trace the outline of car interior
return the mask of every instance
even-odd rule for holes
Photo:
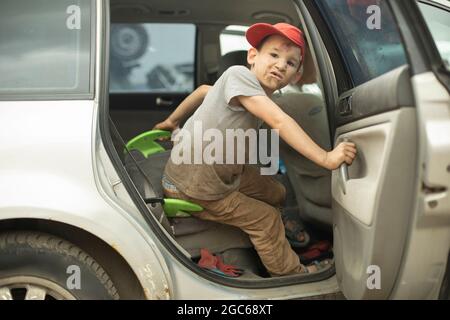
[[[147,0],[121,1],[111,0],[110,69],[110,83],[109,106],[113,140],[117,151],[134,185],[154,216],[182,252],[196,264],[200,257],[200,249],[206,248],[211,252],[222,257],[225,263],[235,265],[245,270],[240,280],[263,280],[270,277],[262,264],[247,235],[238,228],[201,220],[191,216],[168,216],[158,202],[163,196],[161,180],[164,167],[170,154],[171,141],[158,142],[165,149],[146,157],[137,149],[125,151],[127,142],[143,133],[150,131],[154,125],[164,120],[178,105],[182,100],[201,84],[213,84],[227,68],[233,65],[246,65],[245,28],[256,22],[276,23],[285,22],[302,27],[296,5],[290,0],[269,0],[249,1],[228,0],[216,1],[213,6],[210,0],[181,1],[177,0]],[[276,178],[283,183],[288,192],[283,214],[302,218],[311,238],[310,244],[326,241],[332,245],[331,182],[331,173],[302,156],[280,140],[280,156],[282,163]],[[324,149],[330,149],[331,143],[327,112],[322,92],[319,73],[311,50],[307,50],[301,81],[274,94],[273,100],[288,114]],[[307,248],[296,249],[300,256]],[[192,44],[184,45],[189,39]],[[328,258],[333,256],[329,250]]]

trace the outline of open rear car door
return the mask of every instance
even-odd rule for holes
[[[304,1],[300,6],[312,42],[315,48],[328,104],[334,146],[345,140],[354,142],[359,153],[351,166],[344,165],[332,173],[332,196],[334,247],[337,277],[341,290],[348,299],[437,298],[446,268],[450,239],[450,203],[448,191],[450,184],[449,166],[450,152],[450,100],[448,88],[448,72],[438,73],[433,67],[443,63],[415,1],[373,1],[377,4],[370,12],[366,1],[323,1]],[[376,11],[381,13],[380,29],[376,29]],[[370,23],[375,24],[375,28],[370,29]]]

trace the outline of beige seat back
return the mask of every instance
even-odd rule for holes
[[[299,206],[300,214],[304,219],[322,223],[328,225],[332,225],[331,206],[331,172],[317,165],[297,152],[280,139],[280,156],[285,163],[289,179],[293,187],[297,200]],[[327,115],[324,102],[321,97],[310,93],[288,92],[274,98],[274,102],[276,103],[301,126],[306,133],[320,146],[326,150],[330,150],[330,142]]]

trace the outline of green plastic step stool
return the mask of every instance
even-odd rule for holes
[[[171,132],[163,130],[152,130],[143,133],[130,140],[126,145],[126,150],[123,151],[139,150],[147,159],[150,155],[165,151],[165,149],[158,143],[154,140],[165,137],[171,137]],[[167,217],[171,218],[180,217],[189,217],[191,216],[189,212],[198,212],[203,211],[203,207],[188,201],[179,199],[167,198],[152,198],[145,201],[147,203],[162,203],[163,209]]]
[[[167,217],[172,218],[176,218],[191,217],[190,212],[199,212],[204,210],[201,206],[185,200],[170,198],[151,198],[149,199],[145,199],[145,202],[150,204],[155,203],[161,203],[164,211]]]
[[[157,153],[165,151],[165,149],[158,143],[154,140],[161,138],[167,137],[171,138],[171,132],[163,130],[150,130],[139,135],[131,139],[126,145],[126,149],[124,152],[133,150],[137,150],[141,152],[144,156],[146,158],[151,155]]]
[[[186,217],[190,217],[192,215],[188,212],[199,212],[204,210],[201,206],[185,200],[169,198],[164,198],[164,202],[163,207],[165,213],[167,217],[172,218]]]

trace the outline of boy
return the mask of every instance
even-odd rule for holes
[[[305,44],[302,32],[294,26],[284,23],[274,24],[258,23],[251,26],[246,33],[246,38],[252,46],[248,52],[247,59],[251,69],[241,66],[230,67],[217,81],[213,87],[201,86],[185,99],[169,118],[154,128],[174,131],[185,116],[196,110],[183,127],[183,131],[194,134],[194,123],[201,123],[204,130],[213,128],[220,131],[225,137],[225,131],[231,129],[256,130],[264,120],[271,128],[278,130],[279,136],[297,151],[317,164],[331,170],[338,168],[344,162],[351,164],[356,154],[355,144],[343,142],[330,152],[325,151],[312,141],[296,122],[282,111],[270,98],[274,92],[290,83],[296,83],[301,77],[301,67],[305,54]],[[166,196],[187,199],[202,206],[205,210],[194,215],[199,218],[224,223],[238,227],[248,234],[263,263],[270,274],[274,276],[312,272],[317,271],[319,267],[314,265],[306,267],[301,264],[298,256],[291,248],[285,236],[285,231],[278,209],[284,200],[286,191],[283,185],[271,177],[260,175],[257,169],[251,166],[236,163],[230,164],[213,163],[189,164],[174,161],[174,149],[167,164],[163,179],[163,185]],[[193,139],[183,139],[180,144],[190,150],[195,151]],[[203,143],[201,152],[206,148]]]

